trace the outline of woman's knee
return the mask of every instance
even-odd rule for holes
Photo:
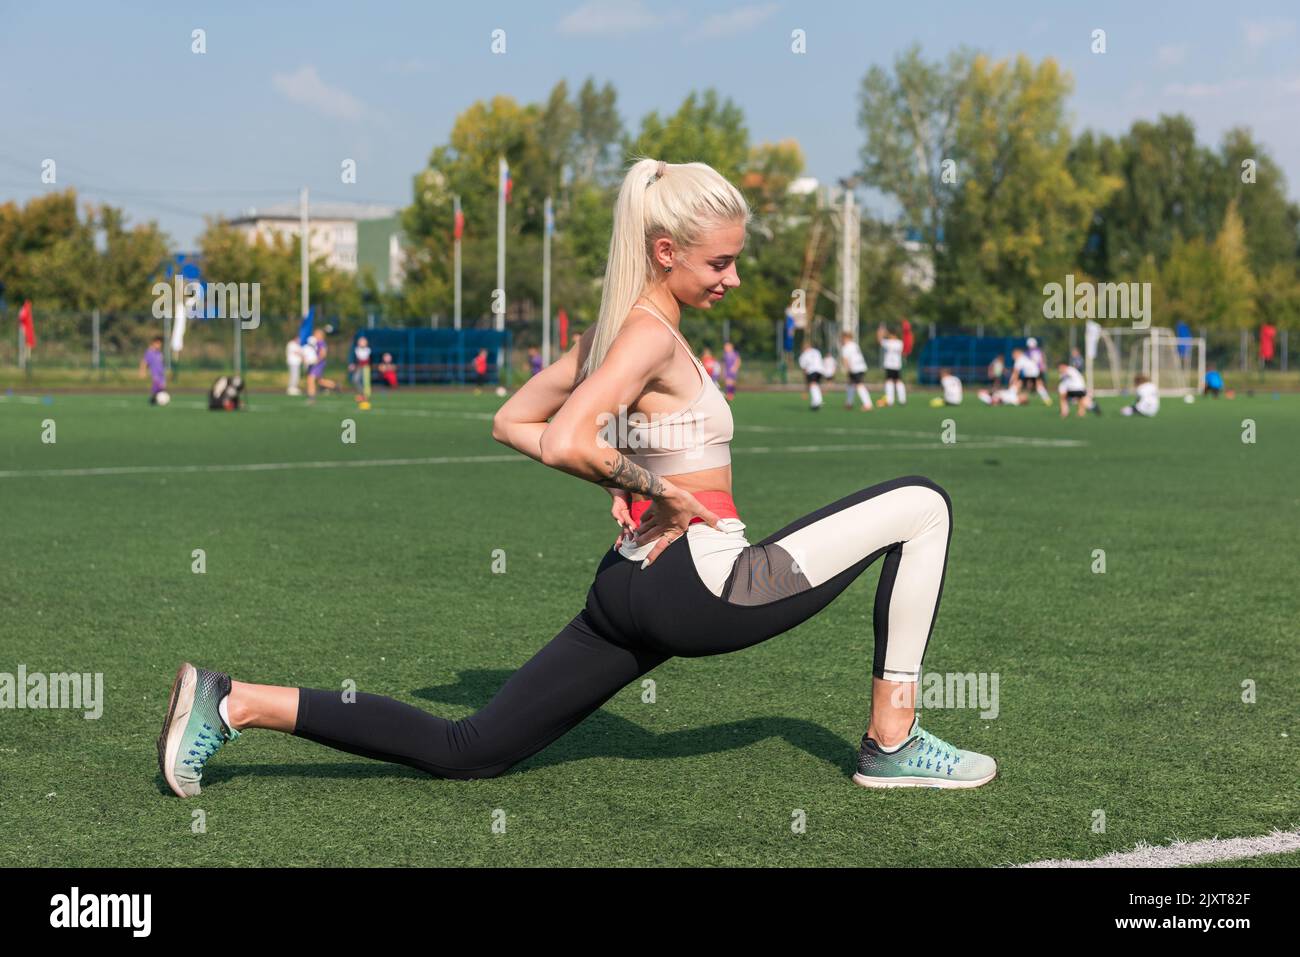
[[[925,476],[913,475],[895,479],[896,488],[907,489],[919,494],[915,501],[924,523],[918,532],[941,526],[945,531],[951,528],[952,518],[952,509],[951,498],[944,488]]]

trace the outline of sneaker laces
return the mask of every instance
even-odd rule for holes
[[[182,762],[197,771],[202,772],[206,761],[228,740],[232,740],[234,734],[233,729],[231,735],[215,732],[210,725],[204,723],[188,753],[191,756]]]
[[[959,750],[944,740],[918,726],[918,736],[921,740],[920,746],[921,751],[918,757],[924,756],[928,757],[933,755],[935,759],[945,761],[954,766],[961,761],[961,754]]]

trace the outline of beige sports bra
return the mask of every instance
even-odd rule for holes
[[[669,320],[653,308],[639,304],[633,307],[650,312],[663,322],[686,350],[703,379],[700,391],[690,405],[675,413],[627,413],[624,421],[618,423],[617,441],[611,441],[630,462],[661,475],[677,475],[730,465],[729,444],[735,430],[729,403]]]

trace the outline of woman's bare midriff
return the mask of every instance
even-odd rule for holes
[[[731,494],[732,484],[732,470],[730,465],[678,475],[666,475],[662,477],[674,485],[692,493],[715,490]],[[638,493],[632,493],[632,501],[646,500],[651,497]]]

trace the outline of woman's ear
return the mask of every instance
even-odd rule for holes
[[[659,237],[653,242],[652,251],[653,259],[657,267],[661,271],[673,264],[674,258],[674,247],[673,240],[668,237]]]

